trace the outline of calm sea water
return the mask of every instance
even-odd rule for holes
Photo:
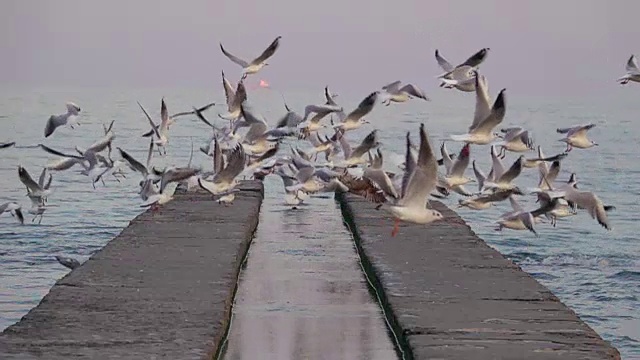
[[[640,170],[636,153],[640,138],[637,132],[636,117],[640,107],[637,97],[640,87],[628,87],[604,98],[566,99],[526,98],[510,93],[504,126],[519,125],[529,128],[547,155],[553,155],[565,149],[554,128],[589,122],[597,124],[589,136],[601,145],[587,150],[575,149],[563,163],[560,179],[567,179],[571,172],[577,172],[580,188],[596,192],[604,202],[618,208],[609,214],[614,229],[610,232],[603,229],[585,213],[559,221],[556,229],[545,223],[537,226],[540,236],[509,230],[494,232],[494,221],[510,206],[506,202],[486,211],[458,210],[481,238],[518,263],[551,290],[606,339],[612,342],[626,358],[640,358],[640,264],[636,222],[639,210]],[[112,179],[94,190],[88,180],[74,170],[54,174],[50,204],[41,226],[31,224],[31,216],[22,227],[8,214],[0,215],[0,329],[17,321],[45,295],[53,283],[69,271],[55,261],[54,256],[60,254],[74,256],[84,261],[118,233],[140,210],[137,192],[138,176],[133,173],[120,183]],[[22,147],[43,143],[60,150],[71,152],[74,146],[87,147],[103,134],[101,124],[115,120],[116,145],[144,161],[148,142],[139,135],[149,127],[134,101],[139,100],[157,119],[162,95],[166,97],[170,114],[215,100],[222,102],[222,90],[146,89],[54,89],[26,90],[0,89],[0,141],[17,141]],[[374,127],[379,129],[388,169],[392,171],[401,160],[403,136],[408,129],[415,133],[420,122],[425,122],[435,148],[451,133],[464,133],[473,115],[474,94],[434,90],[429,93],[433,101],[378,106],[368,118],[373,124],[348,134],[350,142],[358,142]],[[56,159],[40,149],[0,149],[0,201],[17,201],[28,207],[29,201],[17,175],[17,165],[22,165],[36,178],[46,162]],[[184,117],[171,128],[168,157],[155,159],[155,165],[184,164],[188,160],[192,138],[196,150],[195,163],[208,168],[211,162],[197,150],[210,137],[210,130],[194,118]],[[81,126],[75,129],[60,128],[48,139],[43,138],[44,125],[49,115],[64,112],[64,103],[70,99],[82,107]],[[249,90],[249,99],[273,124],[284,111],[280,94],[270,89]],[[304,105],[324,101],[320,88],[316,91],[284,93],[290,105],[302,113]],[[472,156],[487,174],[490,165],[488,146],[472,146]],[[346,94],[334,88],[339,95],[337,101],[348,109],[354,107],[367,93]],[[526,169],[515,182],[524,187],[535,187],[538,177],[536,169]],[[526,207],[534,207],[533,198],[525,197],[520,202]],[[461,145],[452,142],[447,146],[451,152],[458,152]],[[271,193],[283,191],[280,183],[266,190]],[[455,206],[458,198],[454,193],[445,203]],[[219,107],[208,112],[210,120],[224,108]],[[515,160],[516,155],[510,153],[505,160],[507,167]],[[323,213],[323,205],[314,210]],[[494,97],[498,89],[490,89]]]

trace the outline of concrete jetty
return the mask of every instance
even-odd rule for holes
[[[309,199],[307,204],[294,209],[283,204],[282,193],[266,194],[260,217],[260,222],[249,252],[246,265],[241,273],[224,360],[255,359],[353,359],[384,360],[397,359],[394,343],[390,337],[380,307],[370,293],[349,233],[342,223],[340,210],[332,199]],[[271,179],[280,186],[281,179]]]
[[[337,194],[345,221],[351,229],[365,269],[381,296],[388,319],[396,334],[401,334],[399,341],[406,358],[425,359],[581,359],[620,359],[620,353],[604,340],[546,288],[512,262],[481,240],[457,214],[439,202],[432,202],[434,208],[444,214],[446,220],[426,226],[403,224],[395,239],[390,236],[394,221],[384,210],[375,210],[375,205],[353,194]]]
[[[218,349],[226,333],[239,271],[257,225],[260,208],[264,193],[262,183],[257,181],[242,182],[234,203],[227,207],[211,200],[211,196],[200,193],[178,194],[154,216],[148,211],[138,216],[114,239],[82,265],[57,282],[39,304],[17,323],[7,328],[0,336],[0,359],[191,359],[211,359]]]

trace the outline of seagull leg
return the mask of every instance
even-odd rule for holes
[[[103,178],[101,176],[100,181],[102,182],[103,186],[107,187],[106,186],[106,183],[105,183]]]
[[[396,236],[399,231],[399,226],[400,220],[397,218],[395,218],[394,221],[394,226],[392,230],[391,236],[394,237]]]
[[[43,215],[41,213],[40,215],[40,219],[39,217],[38,225],[40,225],[43,219]]]

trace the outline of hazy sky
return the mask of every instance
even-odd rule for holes
[[[2,51],[0,78],[1,83],[34,86],[110,86],[133,87],[182,86],[206,87],[219,81],[222,68],[233,81],[238,79],[240,68],[221,55],[218,43],[222,41],[228,51],[244,58],[254,58],[278,35],[282,35],[281,46],[259,77],[282,89],[313,89],[328,84],[335,88],[365,91],[398,79],[413,82],[432,92],[437,86],[435,78],[441,71],[433,57],[436,47],[453,63],[460,63],[481,47],[490,47],[492,51],[480,70],[487,75],[493,93],[502,88],[538,95],[551,86],[555,91],[599,91],[617,86],[614,79],[624,74],[624,63],[633,52],[640,52],[640,40],[636,16],[640,11],[640,2],[636,0],[475,1],[283,0],[196,0],[174,1],[144,0],[1,0],[0,5],[0,44]]]

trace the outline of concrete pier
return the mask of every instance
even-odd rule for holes
[[[259,225],[249,252],[246,265],[241,273],[224,360],[254,359],[269,360],[304,359],[351,359],[388,360],[398,358],[379,305],[369,292],[350,233],[342,224],[340,210],[332,199],[309,199],[308,203],[295,209],[283,204],[282,193],[266,195],[262,208]],[[281,179],[273,179],[276,184],[280,186]]]
[[[225,336],[239,271],[257,225],[264,190],[261,182],[250,181],[242,183],[233,205],[226,207],[210,200],[210,196],[201,193],[179,194],[154,215],[147,211],[137,217],[115,238],[85,263],[57,282],[39,304],[17,323],[7,328],[0,336],[0,359],[212,359]]]
[[[424,359],[581,359],[620,359],[620,353],[604,340],[546,288],[475,235],[468,225],[455,213],[439,202],[432,202],[433,206],[445,216],[445,221],[428,225],[403,224],[395,239],[390,236],[394,221],[384,210],[375,210],[375,205],[351,194],[341,194],[336,196],[341,204],[343,216],[351,229],[359,249],[365,270],[382,296],[386,314],[394,332],[401,335],[399,340],[407,358]]]

